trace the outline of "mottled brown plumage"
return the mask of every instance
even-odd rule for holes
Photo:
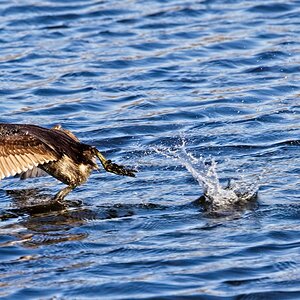
[[[23,179],[30,177],[40,176],[46,173],[51,175],[68,186],[59,192],[56,196],[57,199],[62,199],[73,189],[87,180],[92,171],[99,168],[96,162],[97,156],[106,171],[121,175],[134,177],[136,171],[131,169],[127,169],[108,160],[94,147],[80,142],[76,136],[69,131],[59,126],[48,129],[36,125],[6,124],[0,124],[0,179],[11,176],[19,176]]]

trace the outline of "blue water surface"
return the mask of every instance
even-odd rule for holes
[[[215,0],[197,1],[165,0],[75,0],[29,0],[19,1],[3,0],[0,4],[0,122],[15,123],[32,123],[47,127],[59,124],[72,131],[84,142],[93,145],[114,161],[137,168],[139,172],[136,178],[121,177],[103,172],[94,172],[87,183],[67,195],[65,207],[42,206],[33,210],[37,202],[44,203],[64,185],[50,177],[26,180],[6,179],[1,182],[0,199],[0,299],[300,299],[300,150],[300,2],[296,0],[235,1]],[[218,164],[218,175],[224,183],[230,178],[243,177],[249,184],[260,175],[258,202],[255,208],[216,216],[208,214],[200,207],[191,203],[203,193],[201,186],[179,162],[162,155],[156,149],[178,149],[183,139],[186,144],[186,149],[195,156],[215,160]]]

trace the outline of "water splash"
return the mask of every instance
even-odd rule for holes
[[[256,198],[260,180],[260,176],[252,177],[250,183],[246,180],[246,176],[242,174],[237,174],[237,179],[231,179],[226,186],[222,185],[218,175],[218,163],[212,158],[196,157],[186,149],[186,141],[182,138],[182,144],[175,149],[165,148],[155,149],[156,152],[178,162],[186,168],[197,181],[203,190],[204,195],[198,199],[200,199],[208,210],[221,210],[233,208],[233,207],[245,205]]]

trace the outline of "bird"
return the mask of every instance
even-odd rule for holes
[[[119,165],[105,158],[103,154],[95,147],[81,142],[72,132],[64,128],[60,125],[56,125],[50,129],[31,124],[16,124],[0,123],[0,180],[12,176],[19,177],[22,179],[41,176],[49,174],[63,183],[67,185],[56,194],[54,199],[58,201],[62,200],[74,189],[78,186],[86,182],[93,170],[100,170],[96,160],[99,159],[104,169],[109,172],[125,176],[135,177],[136,170]]]

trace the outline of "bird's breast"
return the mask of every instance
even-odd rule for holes
[[[94,168],[94,166],[90,164],[82,163],[77,163],[69,157],[64,154],[59,160],[42,165],[41,168],[49,174],[65,184],[75,186],[79,185],[85,182]]]

